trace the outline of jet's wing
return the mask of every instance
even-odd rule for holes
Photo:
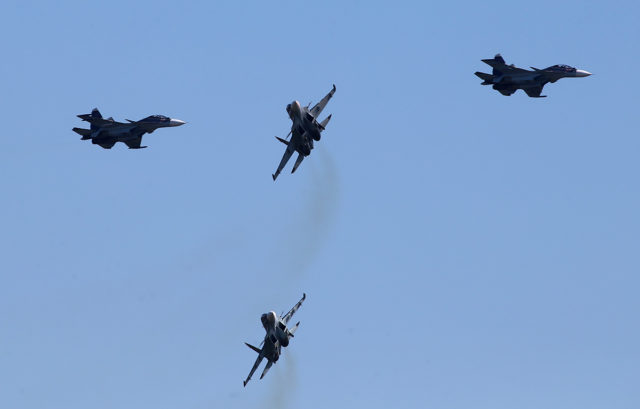
[[[323,110],[329,101],[333,96],[336,90],[335,84],[334,86],[333,84],[332,90],[319,102],[310,110],[311,116],[312,114],[314,118],[317,118]]]
[[[247,343],[245,343],[248,347],[257,352],[258,352],[259,355],[254,364],[248,376],[244,382],[243,383],[244,387],[248,383],[264,357],[261,350]]]
[[[125,141],[124,142],[129,148],[130,149],[142,149],[148,147],[146,146],[141,146],[142,135],[141,135],[137,137],[137,138]]]
[[[291,145],[290,142],[288,142],[280,138],[275,137],[279,140],[287,145],[287,147],[278,167],[276,171],[272,176],[273,180],[275,181],[278,176],[290,158],[294,152],[294,150]]]
[[[289,312],[282,317],[282,320],[287,324],[297,310],[299,309],[303,302],[306,298],[306,294],[304,292],[302,298],[297,302]]]
[[[244,382],[243,380],[243,385],[246,386],[246,385],[249,381],[260,364],[263,358],[263,356],[261,355],[259,355],[254,364],[248,376]]]
[[[536,86],[524,88],[522,89],[526,92],[529,97],[538,98],[542,98],[547,96],[542,96],[540,95],[543,89],[544,84],[539,86]]]

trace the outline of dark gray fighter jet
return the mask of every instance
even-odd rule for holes
[[[291,173],[294,173],[305,157],[310,155],[314,141],[319,141],[321,137],[321,133],[331,119],[331,114],[319,123],[317,119],[336,90],[335,84],[332,89],[321,101],[309,110],[309,105],[303,108],[297,100],[287,105],[286,110],[292,122],[291,130],[289,134],[292,138],[288,141],[276,136],[276,139],[288,146],[278,167],[276,172],[272,175],[274,182],[294,152],[298,152],[298,156],[294,165]]]
[[[278,362],[281,352],[281,348],[289,346],[289,341],[293,336],[298,327],[300,322],[290,329],[287,328],[287,324],[297,310],[299,309],[306,297],[304,293],[301,300],[286,314],[279,318],[274,311],[262,314],[261,319],[262,324],[266,332],[261,349],[246,343],[247,346],[259,354],[247,378],[243,383],[245,387],[263,359],[266,358],[268,361],[260,377],[262,379],[274,363]]]
[[[111,149],[116,142],[123,142],[131,149],[136,149],[147,148],[141,145],[142,136],[146,133],[153,133],[157,128],[178,126],[186,123],[177,119],[170,118],[160,115],[153,115],[138,121],[126,120],[128,123],[117,122],[111,117],[104,119],[97,108],[94,108],[90,114],[86,114],[76,115],[81,119],[90,123],[90,129],[77,128],[73,128],[73,131],[81,135],[83,140],[89,140],[105,149]]]
[[[497,54],[493,59],[483,59],[482,61],[494,68],[492,74],[477,72],[474,74],[483,80],[482,85],[493,85],[493,89],[498,91],[505,96],[509,96],[519,89],[523,89],[529,97],[546,97],[546,95],[540,95],[545,84],[549,83],[554,83],[561,78],[572,77],[585,77],[591,75],[589,72],[566,65],[554,65],[544,69],[539,69],[532,67],[532,71],[515,67],[513,64],[507,65],[501,55]]]

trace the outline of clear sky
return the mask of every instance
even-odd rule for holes
[[[2,145],[0,152],[0,409],[145,409],[266,408],[635,409],[640,407],[640,297],[640,209],[638,121],[639,1],[450,1],[428,2],[328,1],[324,2],[6,1],[0,14]],[[286,135],[290,124],[284,107],[294,99],[317,102],[336,83],[337,93],[324,112],[334,116],[317,147],[293,176],[290,163],[275,184],[271,178],[285,148],[272,137]],[[498,52],[515,65],[543,67],[564,63],[595,73],[589,78],[567,79],[545,86],[546,99],[530,99],[521,91],[508,98],[481,84],[472,72],[490,69],[480,61]],[[109,152],[80,139],[70,128],[84,125],[76,116],[96,108],[120,121],[159,113],[189,122],[183,127],[159,130],[142,141],[150,148],[133,152],[120,143]],[[302,322],[295,338],[265,379],[241,386],[256,357],[242,342],[259,343],[264,334],[258,317],[266,310],[288,310],[305,291],[308,298],[295,317]]]

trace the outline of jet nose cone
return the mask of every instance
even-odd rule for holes
[[[178,119],[173,119],[173,117],[170,121],[170,126],[177,126],[184,125],[186,122],[183,121]]]
[[[591,75],[593,74],[589,72],[584,70],[576,70],[576,76],[579,77],[586,77]]]
[[[296,100],[294,100],[291,105],[291,107],[292,111],[299,115],[301,111],[301,107],[299,102]]]

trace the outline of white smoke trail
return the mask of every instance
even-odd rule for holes
[[[333,226],[340,195],[339,177],[333,160],[327,151],[319,149],[308,168],[311,175],[311,181],[303,195],[297,211],[292,214],[283,242],[287,244],[285,254],[279,254],[276,264],[288,278],[301,277],[315,260]]]

